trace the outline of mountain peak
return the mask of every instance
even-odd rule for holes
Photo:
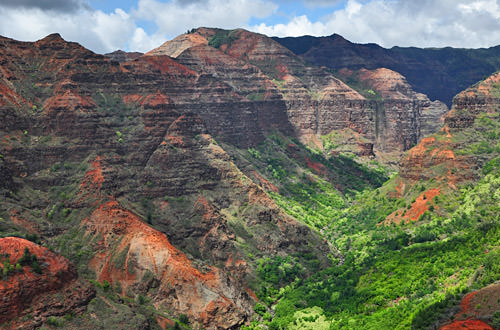
[[[348,43],[352,43],[350,41],[346,39],[342,36],[336,33],[333,34],[328,37],[329,38],[335,41],[340,41]]]
[[[38,41],[40,42],[66,42],[59,33],[52,33],[43,38]]]
[[[197,45],[204,44],[208,44],[207,39],[197,33],[187,33],[178,36],[172,40],[167,41],[160,46],[146,53],[146,55],[150,56],[155,55],[167,55],[174,58],[178,56],[187,49]]]
[[[143,55],[143,53],[139,52],[128,52],[121,50],[116,50],[112,52],[104,54],[104,56],[108,57],[115,61],[120,62],[124,62],[128,61],[133,60]]]

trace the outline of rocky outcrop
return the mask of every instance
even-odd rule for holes
[[[495,120],[498,116],[498,106],[500,102],[500,93],[497,92],[500,79],[500,74],[497,73],[457,95],[454,100],[453,108],[445,117],[445,125],[438,134],[422,139],[420,143],[409,151],[400,161],[400,178],[411,181],[436,179],[444,182],[452,188],[456,188],[458,183],[474,180],[478,178],[478,171],[487,160],[495,154],[490,151],[477,148],[478,144],[484,143],[486,127],[488,120]],[[486,116],[486,125],[481,121],[475,122],[478,116]]]
[[[3,277],[0,281],[0,292],[2,299],[0,306],[0,324],[4,324],[6,327],[32,329],[42,325],[50,315],[62,316],[70,312],[75,313],[84,310],[86,305],[95,295],[95,291],[89,284],[79,280],[75,267],[66,259],[34,243],[20,238],[7,237],[0,239]],[[23,255],[27,255],[25,251],[29,251],[30,261],[22,261]],[[6,269],[7,262],[13,269],[7,273]],[[21,319],[25,314],[30,316]],[[36,261],[33,261],[33,256],[36,256]]]
[[[169,310],[175,313],[188,315],[192,322],[200,325],[207,329],[231,329],[241,325],[252,315],[252,305],[250,297],[243,288],[235,286],[234,280],[230,279],[222,270],[214,267],[208,268],[205,272],[201,272],[193,266],[186,256],[171,245],[165,235],[150,227],[140,220],[138,216],[123,208],[114,200],[102,205],[92,213],[90,217],[81,223],[89,239],[97,239],[98,251],[90,262],[90,266],[96,273],[97,278],[101,281],[108,280],[113,286],[120,285],[123,294],[150,294],[156,306]]]
[[[425,95],[415,92],[402,75],[389,69],[381,68],[374,70],[362,69],[358,71],[340,70],[339,74],[343,79],[357,83],[371,101],[375,110],[375,123],[374,127],[375,149],[380,153],[389,152],[397,150],[408,150],[424,137],[437,131],[443,126],[444,116],[448,110],[445,104],[438,101],[431,102]]]
[[[453,101],[453,111],[445,119],[446,124],[451,128],[467,128],[472,126],[477,115],[481,113],[497,113],[500,105],[500,73],[496,73],[490,76],[458,94]]]
[[[209,328],[231,328],[247,321],[251,314],[252,294],[245,284],[255,279],[257,258],[293,254],[303,259],[316,256],[320,265],[328,265],[328,246],[317,234],[281,211],[263,190],[242,173],[214,138],[241,147],[255,145],[270,131],[292,132],[285,115],[276,104],[283,103],[274,85],[254,65],[241,68],[240,76],[254,74],[256,90],[265,88],[269,95],[260,101],[247,97],[254,83],[230,84],[214,75],[221,66],[213,64],[213,73],[198,72],[165,55],[147,55],[121,64],[52,35],[35,43],[23,43],[7,39],[0,40],[0,57],[9,59],[1,68],[0,82],[9,87],[0,99],[0,119],[2,165],[0,175],[7,179],[0,187],[6,197],[0,208],[8,226],[25,233],[29,223],[40,236],[51,241],[70,232],[75,235],[83,232],[101,244],[102,250],[85,240],[82,244],[96,254],[90,266],[102,278],[148,296],[178,313],[188,313],[192,319]],[[164,252],[164,261],[177,262],[176,267],[156,264],[142,257],[125,272],[107,263],[123,255],[135,256],[145,251],[153,253],[158,249]],[[163,283],[161,295],[142,285],[144,275],[151,270],[157,281],[173,281],[175,288]],[[119,236],[135,247],[120,246],[114,239]],[[123,230],[122,214],[135,231]],[[86,261],[79,259],[78,267],[87,267]],[[229,57],[222,53],[220,60],[225,64]],[[198,298],[189,302],[189,294]],[[120,204],[108,204],[109,199]],[[200,63],[208,59],[200,57]]]
[[[137,52],[127,52],[120,50],[118,50],[113,52],[105,54],[104,55],[108,57],[114,61],[120,62],[125,62],[133,60],[143,55],[143,53]]]
[[[222,80],[248,99],[258,111],[261,126],[267,129],[280,128],[284,132],[286,128],[278,122],[289,122],[296,136],[303,142],[310,144],[317,144],[321,135],[327,135],[334,131],[349,129],[370,142],[353,146],[352,150],[361,150],[362,154],[373,154],[368,151],[374,149],[381,153],[399,153],[415,145],[422,135],[433,133],[440,125],[441,117],[447,109],[442,103],[429,101],[424,95],[415,93],[402,76],[389,70],[362,71],[366,85],[378,84],[377,88],[386,91],[381,95],[385,102],[376,102],[365,97],[322,68],[305,65],[303,61],[287,49],[268,37],[240,29],[230,31],[217,29],[201,28],[178,37],[149,52],[148,56],[168,55],[197,72],[210,75]]]

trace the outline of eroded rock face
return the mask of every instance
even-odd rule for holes
[[[448,110],[444,103],[437,101],[431,102],[424,94],[416,93],[411,87],[403,76],[396,72],[385,68],[373,70],[360,69],[356,72],[344,69],[338,73],[345,79],[354,79],[367,89],[367,94],[373,95],[372,103],[375,110],[375,125],[374,129],[375,149],[382,153],[398,150],[403,151],[408,150],[424,137],[437,131],[441,128],[444,122],[444,117]]]
[[[491,156],[489,152],[482,154],[477,150],[475,155],[469,148],[481,141],[481,132],[485,129],[480,122],[476,124],[477,117],[487,115],[493,120],[498,117],[498,112],[500,101],[500,94],[497,87],[500,80],[500,74],[497,73],[462,92],[455,97],[452,110],[446,115],[444,120],[445,124],[439,133],[421,140],[419,144],[410,150],[400,161],[400,178],[411,181],[436,179],[444,182],[452,188],[456,188],[458,183],[474,180],[479,176],[477,172]]]
[[[445,119],[446,124],[451,128],[464,128],[471,127],[477,115],[481,113],[497,113],[500,105],[500,73],[495,73],[484,80],[476,84],[455,96],[453,103],[453,110]]]
[[[119,283],[124,295],[128,291],[147,294],[149,290],[155,291],[153,298],[156,305],[171,311],[188,315],[192,320],[207,329],[229,329],[240,325],[252,315],[252,300],[243,288],[235,287],[234,282],[220,269],[212,267],[203,273],[193,267],[187,257],[171,245],[165,235],[150,227],[140,220],[138,216],[123,208],[115,201],[110,201],[96,209],[89,218],[83,221],[82,225],[90,239],[97,239],[98,251],[89,264],[100,281],[108,280],[114,287]]]
[[[41,325],[46,321],[47,317],[52,315],[61,316],[71,311],[75,313],[84,309],[86,305],[95,295],[95,291],[89,284],[79,280],[75,267],[65,258],[52,252],[45,248],[24,239],[13,237],[0,238],[0,248],[3,255],[2,263],[8,259],[14,270],[0,280],[0,294],[2,298],[0,302],[0,324],[8,323],[7,327],[18,328],[34,328]],[[20,260],[24,253],[27,248],[31,256],[35,255],[41,272],[37,273],[30,262],[22,266]],[[20,319],[19,317],[30,314],[29,318]],[[16,264],[20,264],[20,269],[16,269]],[[6,265],[1,265],[3,270]],[[58,298],[53,296],[59,294]]]
[[[320,66],[325,66],[334,70],[346,68],[353,70],[364,68],[372,70],[383,67],[396,71],[404,75],[416,90],[429,96],[430,100],[440,100],[450,107],[454,96],[472,84],[500,69],[500,67],[491,60],[497,58],[500,52],[500,47],[492,47],[488,49],[477,49],[431,48],[425,49],[413,47],[394,47],[390,49],[386,49],[376,44],[359,44],[350,42],[338,34],[334,34],[330,36],[320,37],[305,36],[301,37],[272,38],[291,50],[309,63]]]
[[[101,244],[102,250],[85,241],[92,253],[97,253],[90,265],[102,279],[110,280],[167,306],[177,313],[185,313],[207,328],[230,328],[246,322],[251,314],[252,294],[246,284],[255,277],[256,257],[294,254],[317,255],[321,265],[328,265],[328,246],[317,234],[283,213],[262,189],[256,185],[238,169],[213,137],[243,147],[256,144],[271,130],[291,131],[285,113],[273,106],[283,101],[271,91],[277,88],[254,67],[246,66],[239,75],[256,72],[257,89],[269,87],[269,95],[261,101],[251,101],[246,95],[253,87],[245,82],[231,85],[211,74],[196,71],[165,55],[144,56],[120,64],[53,35],[34,43],[23,43],[7,39],[0,40],[0,55],[6,64],[1,66],[0,85],[7,86],[0,99],[1,155],[0,174],[5,180],[0,188],[6,199],[0,206],[12,228],[27,228],[44,237],[53,238],[77,228]],[[138,259],[124,272],[108,262],[120,257],[114,252]],[[150,290],[142,279],[150,271],[161,285],[161,294]],[[161,251],[162,266],[140,254]],[[130,244],[123,246],[113,239],[120,236]],[[179,251],[195,261],[191,267]],[[19,199],[18,195],[31,196],[34,190],[37,197]],[[128,220],[134,232],[122,227]],[[108,204],[109,200],[118,200],[119,204]],[[197,298],[193,301],[188,300],[190,293]]]
[[[374,155],[366,150],[374,149],[377,154],[388,154],[393,153],[397,156],[417,143],[421,137],[434,132],[442,126],[442,117],[447,110],[446,106],[440,102],[432,102],[422,94],[415,93],[403,77],[394,71],[383,69],[373,71],[363,70],[356,74],[364,84],[376,90],[383,100],[377,101],[368,99],[342,82],[324,69],[305,65],[303,61],[287,49],[266,36],[239,29],[230,31],[215,29],[199,28],[193,33],[182,35],[150,52],[146,55],[167,54],[174,57],[181,63],[200,73],[209,74],[234,87],[257,107],[266,119],[259,124],[265,127],[265,122],[274,123],[271,127],[280,127],[276,123],[283,121],[289,121],[296,135],[302,142],[317,145],[320,140],[319,136],[348,129],[368,140],[371,146],[364,142],[349,148],[359,155]]]

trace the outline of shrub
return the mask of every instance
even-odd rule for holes
[[[102,287],[104,291],[108,291],[110,287],[110,283],[106,280],[104,280],[102,284]]]
[[[42,272],[42,270],[40,266],[36,260],[34,261],[32,261],[31,266],[34,272],[38,274],[41,274]]]
[[[51,316],[47,318],[46,323],[51,326],[58,327],[62,326],[64,322],[65,321],[54,316]]]
[[[137,297],[137,303],[141,305],[145,304],[146,302],[146,298],[141,294],[140,293]]]
[[[257,303],[254,308],[254,311],[258,314],[262,316],[267,312],[267,310],[265,306],[259,303]]]
[[[189,322],[189,318],[184,314],[180,314],[179,317],[179,322],[181,322],[183,324],[187,325],[191,322]]]

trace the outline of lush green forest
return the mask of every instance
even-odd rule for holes
[[[428,329],[446,321],[465,293],[483,287],[500,279],[500,218],[500,146],[498,142],[500,127],[498,115],[479,115],[472,128],[452,132],[452,142],[456,153],[484,160],[473,173],[477,180],[466,180],[453,188],[437,179],[415,182],[400,196],[394,196],[396,184],[402,180],[398,175],[391,177],[379,166],[367,166],[356,163],[355,159],[341,156],[326,158],[316,151],[303,147],[287,153],[292,142],[276,135],[257,148],[249,150],[244,156],[267,177],[280,191],[269,192],[273,198],[286,212],[320,232],[330,242],[332,266],[322,270],[316,269],[314,263],[302,266],[295,257],[260,259],[258,272],[262,282],[258,295],[260,302],[256,307],[257,316],[248,329],[261,329],[264,324],[271,329]],[[396,223],[383,223],[389,215],[408,212],[420,194],[431,189],[440,189],[441,193],[427,201],[428,209],[414,221]],[[344,181],[339,181],[336,172],[343,166],[356,167],[356,174]],[[442,165],[426,169],[436,176],[443,171]],[[434,135],[436,141],[442,141],[447,133],[440,132]],[[282,159],[271,159],[271,155],[281,155]]]

